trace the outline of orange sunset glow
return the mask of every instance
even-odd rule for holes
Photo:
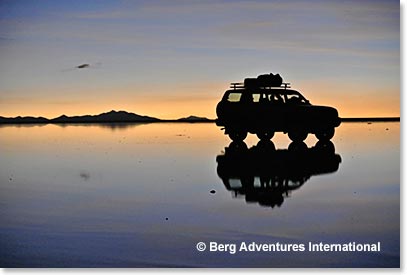
[[[97,114],[113,110],[121,110],[164,119],[175,119],[192,115],[215,119],[215,106],[231,82],[242,82],[244,78],[266,73],[280,73],[282,77],[314,104],[334,106],[342,117],[400,117],[400,50],[399,3],[391,1],[354,2],[350,13],[349,2],[301,1],[285,2],[271,1],[183,3],[173,2],[152,3],[148,1],[124,2],[109,1],[104,5],[90,2],[86,5],[70,5],[62,1],[37,4],[29,3],[23,5],[11,2],[3,5],[0,16],[0,116],[8,117],[23,116],[40,116],[52,118],[62,115],[76,115]]]

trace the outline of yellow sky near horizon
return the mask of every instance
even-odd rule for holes
[[[190,81],[167,83],[159,81],[150,83],[136,82],[126,84],[88,87],[79,86],[60,86],[32,87],[27,94],[23,88],[6,91],[0,95],[0,116],[8,117],[23,116],[41,116],[49,118],[57,117],[63,114],[70,116],[77,115],[93,115],[114,110],[121,110],[164,119],[174,119],[191,115],[216,118],[216,105],[220,100],[226,90],[230,89],[230,82],[241,82],[244,78],[233,77],[227,81],[202,81],[196,82]],[[337,108],[341,117],[400,117],[400,83],[387,81],[368,83],[364,81],[359,81],[331,79],[308,79],[301,75],[300,79],[295,79],[291,76],[283,80],[291,83],[292,89],[299,90],[313,105],[325,105]],[[254,77],[257,75],[248,75],[244,77]]]
[[[246,78],[268,73],[278,73],[315,105],[327,105],[337,108],[341,117],[385,117],[400,116],[400,1],[355,1],[317,0],[279,1],[275,0],[231,1],[109,1],[102,2],[90,0],[74,4],[70,1],[49,1],[33,2],[5,1],[0,10],[0,117],[31,116],[53,118],[64,114],[70,116],[77,115],[98,114],[112,110],[121,110],[164,119],[174,119],[191,115],[216,118],[215,106],[231,82],[241,82]]]
[[[1,116],[7,117],[24,116],[41,116],[49,118],[57,117],[63,114],[70,116],[79,115],[93,115],[114,110],[121,110],[164,119],[175,119],[192,115],[216,118],[215,109],[228,85],[218,84],[210,84],[206,86],[201,85],[192,92],[188,89],[174,93],[166,94],[154,93],[132,94],[131,89],[113,92],[101,98],[92,98],[92,93],[84,93],[84,97],[80,101],[64,100],[55,101],[32,98],[24,100],[17,99],[6,102],[0,102],[1,110]],[[297,89],[314,105],[325,105],[337,108],[341,117],[400,117],[400,99],[394,96],[397,87],[388,87],[395,92],[390,93],[384,88],[372,89],[368,92],[363,91],[361,87],[350,87],[345,84],[341,87],[326,84],[318,86],[303,85],[304,89]],[[345,89],[355,89],[354,93],[340,93]],[[204,90],[211,91],[205,94]]]

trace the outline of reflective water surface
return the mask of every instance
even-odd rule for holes
[[[291,144],[286,135],[276,134],[272,143],[258,143],[258,138],[251,134],[244,144],[234,144],[213,124],[156,123],[152,124],[95,125],[50,125],[0,126],[0,266],[7,267],[398,267],[400,252],[400,153],[399,123],[343,123],[337,130],[331,144],[318,144],[313,136],[308,137],[305,144]],[[349,243],[381,243],[381,252],[235,252],[208,252],[210,242],[238,245],[242,242],[264,244]],[[203,253],[196,250],[197,242],[206,242],[207,248]]]

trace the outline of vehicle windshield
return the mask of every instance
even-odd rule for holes
[[[285,94],[284,97],[285,103],[290,104],[309,104],[309,101],[306,99],[300,94]]]

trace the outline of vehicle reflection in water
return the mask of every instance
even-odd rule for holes
[[[294,142],[289,145],[288,149],[275,149],[274,143],[270,141],[260,141],[257,145],[250,148],[250,150],[244,142],[232,142],[229,146],[225,148],[225,154],[217,156],[216,160],[218,164],[217,169],[218,176],[221,178],[227,190],[232,191],[235,197],[239,197],[244,196],[247,203],[257,203],[262,206],[274,208],[276,206],[280,207],[292,191],[298,189],[314,175],[326,174],[335,172],[338,170],[341,159],[340,155],[335,154],[335,148],[333,142],[317,142],[314,147],[308,148],[306,144],[302,142]]]

